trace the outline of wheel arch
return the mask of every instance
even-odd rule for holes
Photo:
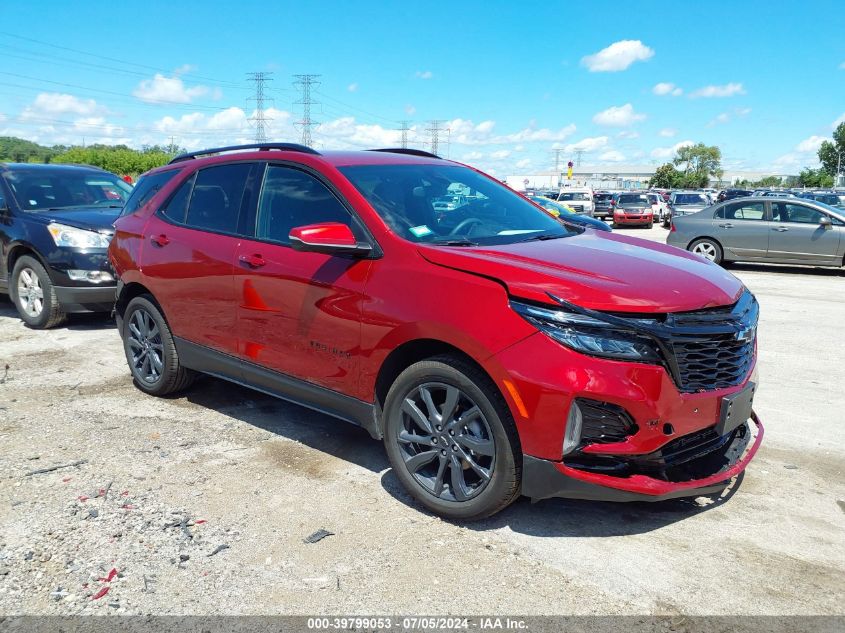
[[[16,263],[22,256],[31,256],[37,260],[45,269],[48,275],[50,274],[50,268],[47,262],[34,246],[25,242],[18,242],[10,246],[7,257],[7,272],[9,284],[11,288],[11,279],[13,270]]]
[[[115,304],[115,313],[118,318],[122,319],[125,313],[127,307],[130,301],[138,296],[147,295],[154,304],[159,310],[166,320],[167,318],[163,310],[158,302],[148,288],[139,282],[129,282],[121,286]]]

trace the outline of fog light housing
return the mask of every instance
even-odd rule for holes
[[[573,400],[569,412],[567,419],[563,443],[563,455],[567,455],[576,449],[579,445],[581,441],[581,437],[583,422],[583,415],[577,401]]]
[[[71,269],[66,271],[69,278],[74,281],[84,281],[92,283],[101,283],[114,281],[114,278],[108,271]]]

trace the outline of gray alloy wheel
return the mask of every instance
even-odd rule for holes
[[[24,255],[17,260],[12,271],[9,287],[9,291],[12,299],[22,320],[31,327],[39,329],[46,329],[54,327],[66,321],[66,316],[56,296],[55,289],[47,271],[37,258],[30,255]]]
[[[151,314],[145,309],[139,307],[133,311],[125,326],[127,334],[126,341],[131,355],[128,359],[133,376],[138,380],[148,385],[155,385],[161,378],[163,370],[163,353],[164,348],[160,331]]]
[[[33,269],[29,267],[23,267],[18,271],[17,288],[17,295],[20,308],[25,314],[34,319],[39,318],[43,312],[44,302],[44,293],[39,278]]]
[[[722,257],[722,249],[717,243],[712,240],[706,238],[702,238],[694,241],[689,247],[689,251],[699,255],[717,264],[721,263]]]
[[[437,498],[449,501],[466,501],[480,494],[492,478],[496,452],[495,440],[489,424],[481,410],[471,397],[455,386],[439,382],[430,382],[418,386],[402,402],[402,423],[396,427],[397,434],[395,438],[399,445],[401,456],[409,473],[422,488]]]

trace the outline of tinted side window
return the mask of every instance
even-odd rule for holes
[[[258,207],[257,238],[289,244],[289,232],[295,227],[317,223],[338,222],[351,225],[351,216],[340,202],[326,186],[308,173],[292,168],[271,165],[267,168]]]
[[[724,206],[724,215],[718,215],[726,219],[743,220],[761,220],[765,219],[765,206],[763,202],[739,202],[730,204]]]
[[[178,173],[178,170],[171,170],[155,174],[143,176],[139,179],[124,206],[121,212],[121,217],[127,215],[132,214],[146,204],[163,187]]]
[[[188,204],[196,175],[194,173],[186,182],[181,185],[166,204],[160,209],[160,213],[169,219],[180,224],[184,223]]]
[[[239,212],[246,183],[252,163],[235,163],[202,169],[197,173],[185,221],[188,226],[216,232],[235,233],[237,229]]]

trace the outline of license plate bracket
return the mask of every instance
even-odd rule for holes
[[[722,398],[720,408],[719,421],[715,428],[716,431],[720,437],[734,430],[750,418],[752,411],[753,399],[757,385],[750,381],[747,386],[741,391]]]

